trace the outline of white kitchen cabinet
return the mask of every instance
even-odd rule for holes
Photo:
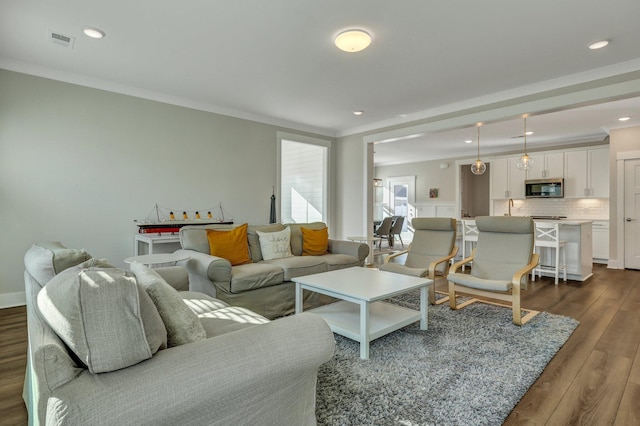
[[[593,262],[598,263],[608,263],[609,253],[609,221],[594,221],[592,225],[593,245]]]
[[[599,148],[588,150],[588,163],[589,167],[588,182],[588,197],[605,198],[609,198],[609,148]]]
[[[530,155],[533,163],[529,171],[527,171],[527,179],[558,178],[564,177],[564,152],[556,152],[554,153],[540,154]]]
[[[564,192],[565,198],[584,198],[588,197],[601,198],[609,198],[609,148],[594,148],[596,149],[570,151],[564,152],[565,165],[564,186],[565,184]]]
[[[524,181],[526,175],[524,171],[519,170],[516,166],[519,157],[512,158],[501,158],[490,160],[490,175],[491,180],[490,189],[491,199],[505,199],[509,198],[518,199],[524,199]]]

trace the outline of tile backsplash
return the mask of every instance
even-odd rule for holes
[[[584,199],[575,199],[563,198],[561,199],[536,199],[514,200],[514,205],[511,209],[511,214],[515,216],[565,216],[570,219],[609,220],[609,199],[603,199],[588,198]],[[493,200],[493,215],[502,215],[508,212],[508,200]]]

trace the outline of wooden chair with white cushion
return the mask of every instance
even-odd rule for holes
[[[561,224],[550,222],[535,222],[535,240],[534,251],[541,255],[543,250],[548,249],[553,249],[555,260],[553,265],[549,266],[540,264],[531,272],[532,281],[535,281],[536,272],[540,278],[543,272],[552,272],[555,278],[554,281],[555,285],[558,285],[560,271],[563,271],[563,280],[567,282],[566,251],[566,240],[560,240],[560,230]]]
[[[381,270],[419,277],[428,277],[434,281],[429,290],[429,300],[431,304],[435,304],[435,281],[437,276],[447,277],[451,260],[457,254],[456,239],[456,220],[452,218],[414,218],[411,223],[415,231],[412,242],[407,250],[395,253],[385,258],[385,263],[378,268]],[[405,264],[393,263],[393,260],[406,253]],[[447,297],[439,299],[437,303],[446,302]]]
[[[451,266],[452,272],[448,274],[450,308],[459,309],[472,303],[480,301],[487,303],[493,302],[473,298],[457,305],[457,291],[466,295],[480,296],[484,299],[495,299],[510,303],[507,305],[495,303],[501,306],[511,307],[513,312],[513,324],[522,325],[539,313],[529,309],[523,318],[520,303],[520,289],[526,289],[528,282],[528,275],[538,264],[539,255],[533,252],[534,242],[534,224],[531,218],[521,217],[485,216],[475,218],[479,233],[477,245],[470,256]],[[473,261],[470,273],[457,272],[462,266]]]

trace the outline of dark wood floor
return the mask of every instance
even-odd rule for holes
[[[574,317],[580,321],[580,325],[505,421],[506,425],[640,425],[640,271],[624,270],[610,270],[598,264],[594,269],[594,276],[584,283],[572,281],[555,286],[550,278],[545,278],[531,284],[528,291],[523,292],[523,307]],[[25,365],[26,341],[26,316],[24,307],[0,309],[0,425],[21,425],[27,422],[26,412],[21,396]],[[446,284],[439,281],[438,289],[446,289]]]

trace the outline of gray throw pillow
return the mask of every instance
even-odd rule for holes
[[[25,255],[24,259],[25,267],[29,274],[34,277],[39,284],[43,286],[56,275],[69,268],[91,259],[91,255],[85,249],[68,249],[58,242],[44,242],[32,245]]]
[[[201,340],[206,338],[206,332],[201,323],[197,315],[185,304],[177,290],[172,287],[156,272],[152,269],[140,263],[135,262],[131,264],[131,270],[136,276],[139,284],[147,293],[151,298],[155,305],[165,325],[167,332],[167,343],[168,347],[176,346]]]
[[[166,332],[162,320],[149,296],[139,287],[133,274],[117,268],[86,268],[81,265],[64,271],[52,278],[38,294],[37,301],[39,310],[46,322],[88,368],[91,373],[109,372],[128,367],[150,358],[157,350],[166,346]],[[101,263],[92,260],[86,263]]]

